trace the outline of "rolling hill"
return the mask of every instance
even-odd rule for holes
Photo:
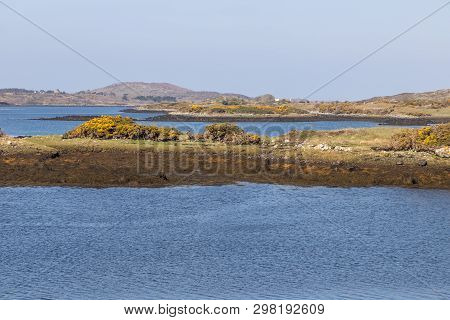
[[[245,97],[245,96],[238,94],[223,93],[206,91],[195,91],[168,83],[156,83],[134,82],[125,82],[121,83],[118,83],[102,88],[87,91],[87,93],[110,95],[122,98],[126,94],[130,100],[136,99],[138,97],[172,97],[178,100],[194,100],[192,101],[216,98],[222,96],[234,96]]]
[[[444,89],[440,90],[433,91],[420,93],[403,93],[391,96],[387,96],[375,97],[364,101],[375,101],[379,100],[398,101],[411,101],[415,100],[426,101],[434,101],[443,102],[450,101],[450,89]]]

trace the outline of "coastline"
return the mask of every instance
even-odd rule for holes
[[[302,115],[292,116],[257,116],[253,115],[249,116],[238,116],[232,115],[228,116],[220,115],[194,115],[184,114],[169,113],[145,119],[148,120],[166,122],[249,122],[307,122],[330,121],[362,121],[377,122],[381,125],[403,125],[407,126],[412,125],[416,125],[421,126],[431,124],[437,124],[450,122],[450,117],[428,117],[424,118],[404,117],[371,116],[365,115],[345,115],[323,114]]]
[[[210,185],[231,184],[239,182],[264,183],[303,186],[355,187],[387,186],[450,189],[450,159],[445,159],[423,152],[386,152],[363,150],[348,152],[336,151],[340,149],[322,151],[314,147],[301,148],[282,147],[274,151],[269,148],[260,146],[231,146],[218,143],[150,142],[115,140],[111,141],[84,139],[64,140],[59,136],[48,136],[21,139],[3,138],[0,144],[0,186],[63,186],[86,187],[161,187],[185,185]]]
[[[450,118],[440,117],[421,118],[391,117],[368,116],[350,115],[331,115],[326,114],[310,115],[288,116],[215,116],[196,116],[185,114],[173,114],[163,110],[153,111],[144,111],[138,110],[134,112],[127,110],[123,112],[131,115],[135,113],[143,114],[160,113],[166,114],[146,118],[141,120],[160,122],[205,122],[209,123],[226,122],[310,122],[333,121],[351,121],[374,122],[380,125],[411,126],[423,126],[433,124],[438,124],[450,122]],[[29,120],[55,121],[89,121],[97,116],[73,115],[52,117],[44,117]]]

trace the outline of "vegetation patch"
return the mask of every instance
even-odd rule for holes
[[[218,142],[238,144],[246,145],[247,144],[257,144],[261,143],[261,137],[258,135],[245,133],[243,129],[238,126],[234,124],[226,123],[219,123],[206,126],[203,136],[203,139]]]
[[[134,99],[141,101],[147,101],[159,103],[164,102],[176,102],[176,98],[171,96],[138,96]]]
[[[303,114],[309,112],[302,110],[298,109],[294,109],[287,105],[272,106],[270,105],[202,105],[194,104],[189,107],[186,111],[190,113],[215,114],[242,114],[265,115],[271,115],[276,114],[283,115],[291,113]]]
[[[203,134],[192,135],[188,133],[184,134],[175,128],[151,126],[147,126],[136,124],[130,117],[124,117],[120,116],[103,116],[94,118],[67,132],[63,135],[63,139],[88,138],[105,140],[110,139],[126,139],[158,141],[178,141],[182,140],[223,142],[224,143],[244,145],[257,144],[261,143],[261,137],[258,135],[245,133],[243,129],[236,125],[228,123],[220,123],[208,125]]]
[[[440,147],[450,146],[450,122],[445,124],[425,127],[418,129],[406,129],[397,134],[393,135],[391,144],[389,149],[394,150],[404,150],[425,151],[434,150]]]
[[[175,141],[179,139],[181,132],[175,128],[171,128],[152,126],[145,126],[137,124],[129,117],[124,117],[120,116],[103,116],[91,119],[79,126],[63,135],[63,139],[82,138],[107,139],[140,139],[156,141]]]
[[[380,106],[374,106],[369,108],[367,107],[364,108],[350,103],[322,103],[315,106],[316,111],[321,113],[342,114],[348,115],[355,114],[381,115],[391,114],[395,110],[393,106],[386,107]]]

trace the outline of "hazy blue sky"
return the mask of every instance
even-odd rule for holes
[[[252,96],[270,92],[279,97],[303,97],[344,69],[446,2],[445,0],[381,0],[373,1],[343,0],[339,1],[261,0],[228,0],[224,1],[200,0],[129,0],[125,1],[103,0],[0,0],[13,7],[35,22],[97,63],[123,81],[168,82],[193,89],[243,93]],[[450,5],[335,82],[316,94],[312,99],[353,99],[411,91],[422,91],[450,88]],[[16,87],[34,89],[59,89],[73,92],[107,85],[116,82],[4,7],[0,4],[0,29],[1,33],[0,62],[0,87]]]

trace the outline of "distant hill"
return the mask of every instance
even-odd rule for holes
[[[115,84],[102,88],[87,91],[86,93],[102,94],[115,96],[119,98],[123,98],[125,94],[129,100],[132,100],[141,97],[137,100],[143,100],[142,97],[172,97],[178,100],[198,100],[213,99],[222,96],[235,96],[243,98],[248,98],[240,94],[218,93],[220,92],[199,91],[195,91],[168,83],[156,83],[134,82],[124,82]]]
[[[403,93],[395,95],[389,96],[375,97],[364,101],[375,101],[379,100],[398,101],[410,101],[414,100],[429,101],[433,101],[446,102],[450,101],[450,89],[442,89],[444,90],[439,90],[427,92],[419,93]]]
[[[127,82],[114,84],[107,87],[73,93],[68,93],[58,90],[30,90],[14,88],[0,89],[0,100],[2,104],[21,105],[139,105],[160,102],[191,101],[199,101],[209,99],[213,99],[224,96],[229,96],[248,99],[248,97],[238,94],[213,92],[207,91],[196,91],[180,87],[172,84],[166,83]]]
[[[115,84],[101,88],[73,93],[69,93],[58,90],[30,90],[14,88],[0,89],[0,101],[2,105],[10,104],[11,105],[141,105],[162,102],[189,101],[200,101],[210,99],[215,99],[221,97],[234,97],[242,99],[252,99],[248,97],[240,94],[205,91],[196,91],[181,87],[168,83],[125,82]],[[388,101],[407,101],[411,100],[426,101],[432,101],[449,103],[450,99],[450,89],[445,89],[430,92],[418,93],[404,93],[391,96],[376,97],[359,102]],[[265,95],[254,99],[266,104],[265,99],[273,100],[275,98],[270,95]],[[308,102],[306,101],[296,101],[299,102]]]

